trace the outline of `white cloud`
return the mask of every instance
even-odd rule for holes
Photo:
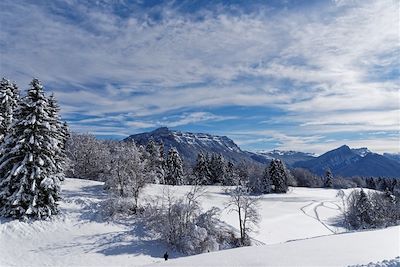
[[[399,67],[398,16],[399,2],[389,1],[359,1],[327,3],[323,10],[309,9],[307,13],[289,9],[272,13],[264,9],[253,13],[233,15],[223,11],[218,15],[204,13],[203,19],[196,20],[167,6],[162,12],[165,17],[159,21],[134,17],[123,18],[96,8],[86,8],[77,1],[68,7],[82,18],[74,21],[55,13],[49,13],[49,7],[15,1],[3,1],[0,13],[1,73],[25,85],[32,76],[36,76],[54,87],[66,118],[77,114],[104,117],[96,122],[107,123],[107,119],[120,122],[128,118],[126,122],[105,130],[97,129],[94,121],[80,122],[88,124],[82,130],[96,129],[100,132],[115,132],[120,134],[129,129],[153,127],[165,123],[172,127],[191,123],[228,119],[204,112],[182,114],[171,121],[142,118],[194,107],[198,109],[231,105],[242,106],[265,106],[278,108],[289,115],[281,119],[299,124],[297,132],[312,131],[317,136],[322,133],[365,131],[392,131],[398,129],[400,100],[398,79],[386,71]],[[306,148],[314,141],[285,138],[274,135],[276,139],[293,146]],[[381,74],[374,74],[376,68],[386,70]],[[124,114],[119,119],[115,113]],[[66,12],[59,8],[58,13]]]

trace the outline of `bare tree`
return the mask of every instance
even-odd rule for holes
[[[244,186],[238,185],[233,189],[229,191],[230,196],[230,200],[227,202],[226,207],[228,210],[228,212],[236,212],[238,215],[239,226],[240,232],[240,242],[242,246],[250,245],[249,233],[255,230],[261,218],[259,212],[258,214],[259,198],[257,197],[251,196],[248,188]]]

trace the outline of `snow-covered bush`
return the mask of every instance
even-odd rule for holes
[[[117,197],[113,196],[115,197],[111,197],[106,200],[102,202],[101,207],[102,205],[102,215],[107,218],[113,218],[124,217],[136,214],[137,212],[137,205],[134,200],[133,198],[129,198]]]
[[[351,229],[364,229],[384,227],[395,225],[400,223],[400,199],[394,196],[388,191],[384,193],[380,192],[373,192],[367,193],[362,189],[360,190],[353,190],[346,200],[344,216],[347,226]]]
[[[202,190],[196,186],[183,197],[179,198],[175,197],[169,187],[164,190],[162,197],[154,200],[144,208],[143,220],[150,231],[177,250],[186,254],[197,254],[209,251],[212,251],[234,246],[235,241],[231,232],[227,230],[218,218],[219,212],[219,208],[213,208],[205,212],[200,207],[199,199],[202,194]]]

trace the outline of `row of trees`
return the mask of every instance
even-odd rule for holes
[[[66,124],[61,122],[59,115],[59,109],[55,97],[46,95],[39,80],[33,79],[25,96],[21,97],[17,85],[3,78],[0,83],[0,215],[8,217],[42,219],[58,213],[57,202],[59,195],[59,182],[64,179],[65,155],[65,143],[68,136],[68,130]]]
[[[120,172],[124,172],[123,163],[119,164],[119,159],[134,157],[141,162],[142,166],[140,170],[143,174],[147,183],[156,183],[174,185],[185,184],[184,177],[183,162],[176,148],[170,148],[165,156],[163,143],[156,143],[151,139],[146,146],[138,146],[133,142],[122,142],[110,140],[99,140],[93,134],[84,134],[72,133],[66,144],[67,154],[69,161],[69,166],[67,171],[67,175],[80,178],[106,181],[109,177],[113,177]],[[115,173],[114,168],[118,169]]]

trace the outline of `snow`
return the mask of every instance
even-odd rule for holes
[[[357,148],[351,149],[353,152],[362,157],[365,157],[367,154],[372,153],[368,148],[364,147],[362,148]]]
[[[346,233],[337,223],[337,218],[340,214],[341,200],[337,196],[338,190],[330,189],[290,188],[289,194],[270,194],[261,197],[260,212],[263,218],[258,232],[252,235],[254,242],[257,246],[222,251],[187,257],[169,251],[165,244],[150,238],[134,220],[128,218],[123,221],[104,221],[99,213],[100,203],[107,198],[101,182],[76,179],[67,179],[62,186],[62,200],[60,204],[61,214],[48,221],[22,222],[0,218],[0,266],[140,266],[144,265],[157,266],[266,266],[287,265],[341,266],[363,264],[394,259],[400,255],[400,226],[373,231]],[[222,187],[211,186],[206,188],[202,204],[204,208],[219,207],[223,209],[228,198]],[[161,193],[163,185],[150,185],[144,189],[144,199]],[[221,219],[236,230],[237,219],[235,214],[223,211]],[[182,195],[189,190],[189,186],[172,186],[177,195]],[[167,249],[171,259],[165,263],[162,256]]]
[[[162,266],[266,266],[344,266],[362,263],[374,262],[378,260],[393,259],[399,255],[399,241],[400,227],[392,227],[387,229],[381,230],[362,232],[341,234],[314,238],[272,245],[249,247],[228,250],[204,254],[171,260],[162,264]],[[161,266],[161,264],[150,265],[153,266]]]

